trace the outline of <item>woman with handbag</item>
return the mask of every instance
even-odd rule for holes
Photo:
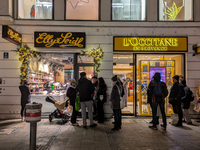
[[[98,80],[98,86],[96,98],[97,103],[98,119],[98,123],[103,123],[104,121],[104,113],[103,106],[107,99],[107,92],[106,94],[107,90],[107,86],[103,78],[101,76]]]
[[[76,80],[74,79],[73,78],[70,82],[69,89],[68,87],[67,94],[66,94],[68,98],[69,96],[70,101],[70,105],[74,106],[73,107],[73,110],[71,118],[71,121],[72,125],[78,125],[80,124],[76,123],[77,115],[78,111],[75,110],[75,100],[77,95],[76,84]]]
[[[113,109],[114,117],[114,128],[110,129],[113,130],[117,130],[121,129],[121,113],[120,104],[121,98],[120,100],[121,94],[122,89],[120,85],[121,85],[118,81],[118,79],[116,75],[111,78],[111,79],[113,83],[113,87],[112,88],[110,102],[111,100],[111,108]]]

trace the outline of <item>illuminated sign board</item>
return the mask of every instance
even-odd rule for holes
[[[114,51],[126,51],[145,52],[154,52],[152,51],[159,52],[187,52],[188,48],[187,49],[187,44],[188,42],[187,37],[114,37]]]
[[[22,35],[20,34],[16,31],[7,25],[2,25],[2,38],[4,38],[9,41],[17,45],[20,45],[22,42]]]
[[[34,35],[34,46],[37,47],[44,47],[48,48],[52,47],[63,48],[61,47],[67,48],[65,47],[72,48],[85,48],[85,44],[86,42],[85,37],[85,33],[79,32],[35,32]]]

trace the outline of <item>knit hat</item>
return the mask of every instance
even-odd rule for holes
[[[174,75],[176,76],[172,77],[178,81],[179,80],[179,76],[178,75]]]
[[[73,79],[70,81],[70,85],[72,85],[72,83],[76,83],[76,81],[77,80]]]

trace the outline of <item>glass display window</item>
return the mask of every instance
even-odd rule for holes
[[[53,13],[53,0],[18,0],[18,19],[52,19]]]
[[[69,20],[99,20],[99,0],[66,0],[66,19]]]
[[[145,21],[146,19],[146,0],[112,0],[112,20],[134,20],[138,21],[141,20]]]
[[[183,55],[169,55],[149,54],[143,55],[145,54],[138,54],[137,57],[137,63],[136,84],[137,89],[136,92],[137,108],[136,108],[138,116],[139,115],[152,115],[152,111],[150,106],[147,102],[147,89],[150,82],[152,80],[155,73],[158,72],[161,74],[161,81],[166,83],[169,93],[171,88],[173,84],[173,80],[172,79],[174,75],[184,75],[184,59]],[[167,96],[165,99],[165,106],[166,114],[170,116],[173,112],[172,107],[168,102],[169,100]]]
[[[193,0],[159,0],[159,21],[192,21],[193,19]]]

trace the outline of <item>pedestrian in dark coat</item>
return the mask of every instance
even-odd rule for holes
[[[70,101],[70,105],[73,106],[73,110],[71,118],[71,121],[72,125],[78,125],[78,123],[76,123],[77,117],[77,113],[78,113],[75,109],[75,101],[77,94],[76,85],[76,81],[77,80],[73,79],[70,81],[70,85],[67,91],[67,97],[69,97]]]
[[[183,87],[185,94],[181,99],[182,104],[181,105],[183,113],[183,117],[187,123],[188,124],[192,124],[191,118],[189,114],[188,110],[190,107],[190,92],[189,92],[190,90],[188,86],[186,85],[186,81],[184,80],[182,80],[181,83]]]
[[[103,123],[104,121],[104,110],[103,106],[107,99],[107,86],[103,78],[101,76],[98,80],[98,85],[97,94],[96,101],[97,99],[97,103],[98,119],[98,123]]]
[[[169,98],[169,103],[172,104],[173,110],[175,114],[178,114],[179,118],[179,120],[177,124],[175,125],[178,126],[182,126],[182,121],[183,113],[181,107],[181,98],[183,97],[185,93],[184,92],[183,86],[180,84],[179,83],[179,77],[180,76],[176,75],[173,78],[173,83],[174,83],[172,87],[171,88]]]
[[[25,115],[25,108],[26,104],[31,102],[30,97],[31,92],[30,92],[29,88],[28,83],[27,81],[22,81],[20,86],[19,87],[21,94],[21,113],[22,121],[24,121],[25,117],[24,119]]]
[[[110,102],[111,100],[111,108],[113,109],[114,117],[114,128],[110,129],[112,130],[116,130],[121,129],[121,116],[120,101],[121,94],[122,90],[119,85],[120,85],[122,84],[117,82],[117,77],[116,75],[112,77],[113,86],[112,88]]]

